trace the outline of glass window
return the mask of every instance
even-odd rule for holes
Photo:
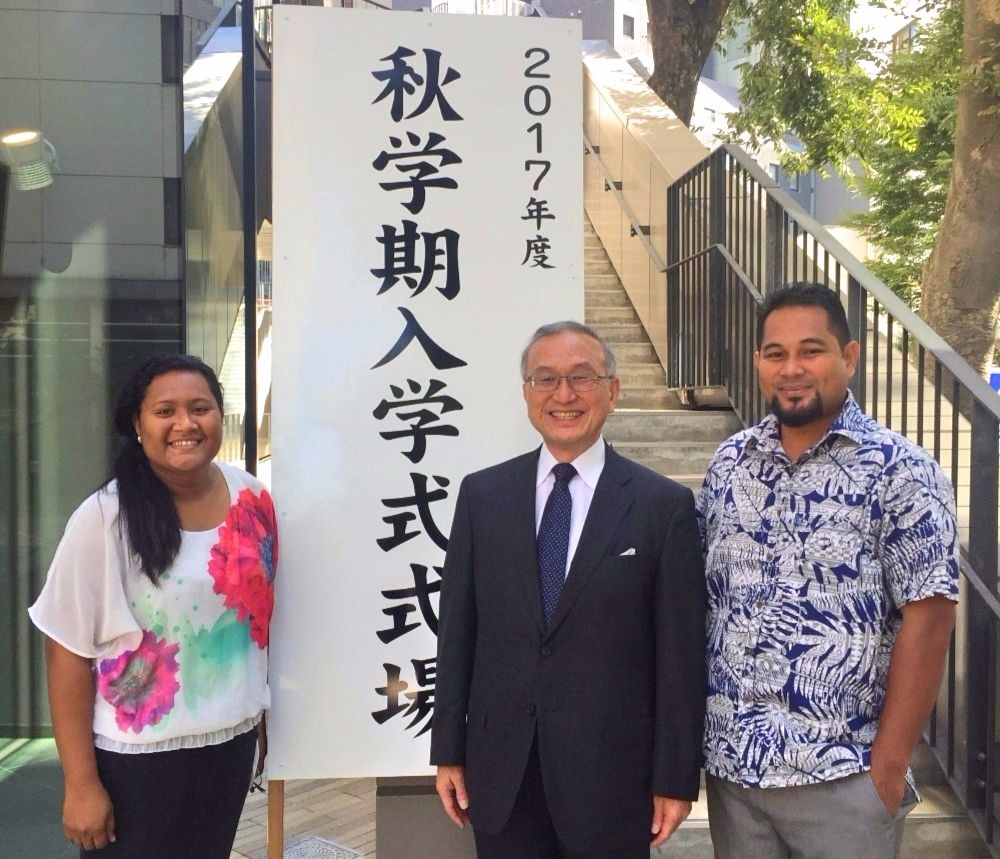
[[[47,730],[41,636],[29,626],[25,610],[39,592],[56,545],[73,510],[108,477],[118,443],[110,426],[114,400],[127,374],[152,354],[179,351],[184,345],[183,246],[180,211],[182,23],[180,16],[159,14],[161,4],[135,3],[103,4],[100,12],[84,4],[13,4],[0,4],[0,45],[20,45],[23,62],[0,67],[0,91],[6,95],[0,115],[0,377],[0,581],[0,601],[7,609],[0,618],[0,723],[8,734],[31,737]],[[52,40],[41,50],[38,34],[44,26]]]

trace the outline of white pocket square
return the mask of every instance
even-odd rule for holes
[[[634,556],[636,553],[636,549],[633,547],[621,552],[619,556]]]

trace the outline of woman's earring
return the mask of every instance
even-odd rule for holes
[[[141,446],[142,445],[142,441],[141,437],[142,436],[137,434],[136,439],[137,443]]]

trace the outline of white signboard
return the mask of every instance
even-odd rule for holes
[[[517,361],[524,343],[539,323],[583,316],[581,49],[579,22],[564,20],[458,16],[274,6],[274,234],[273,487],[279,515],[281,558],[271,651],[270,775],[285,779],[426,773],[433,705],[439,575],[459,484],[465,474],[538,445],[525,414]]]

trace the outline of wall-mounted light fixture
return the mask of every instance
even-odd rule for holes
[[[57,154],[53,145],[43,137],[40,131],[28,129],[22,129],[4,133],[0,138],[0,155],[10,167],[13,174],[15,186],[21,190],[37,190],[51,185],[54,181],[53,172],[59,170]]]

